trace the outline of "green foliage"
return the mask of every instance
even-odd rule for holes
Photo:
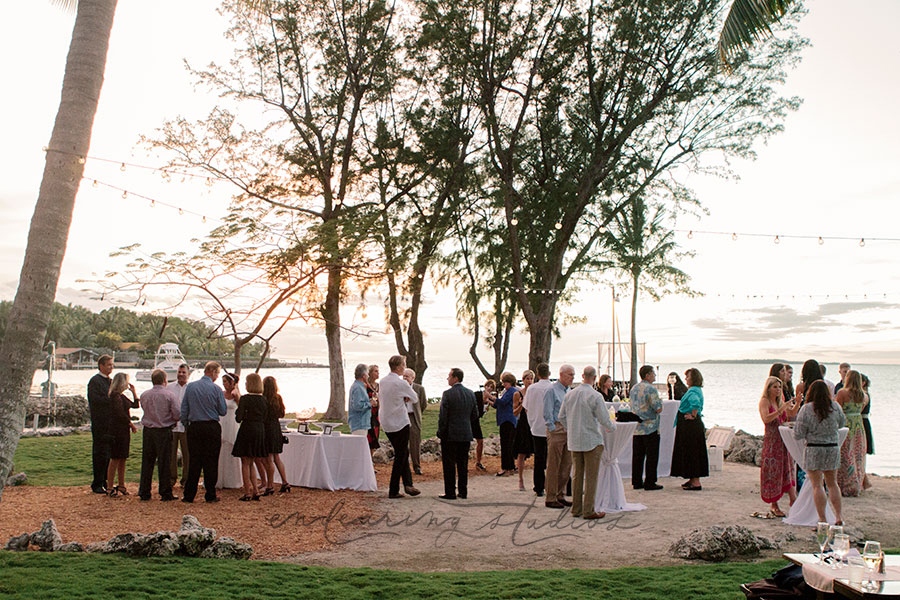
[[[0,568],[4,574],[0,587],[0,594],[23,598],[105,599],[166,597],[175,599],[224,598],[266,599],[271,598],[321,598],[366,599],[370,598],[483,599],[542,598],[616,600],[737,600],[743,596],[739,589],[740,583],[764,578],[785,564],[783,560],[772,560],[756,563],[737,563],[643,568],[633,567],[604,570],[533,570],[421,573],[355,568],[310,567],[270,562],[183,558],[135,559],[112,555],[86,555],[55,553],[14,553],[0,551]]]
[[[36,437],[20,439],[13,461],[18,472],[25,472],[28,477],[28,485],[47,486],[63,486],[90,485],[92,478],[92,437],[88,432],[59,437]],[[142,434],[136,433],[131,436],[129,459],[126,462],[126,481],[139,481],[142,444]]]
[[[118,350],[120,342],[138,342],[146,348],[145,352],[151,356],[161,343],[176,342],[185,355],[202,356],[217,356],[233,354],[233,346],[228,340],[220,339],[211,326],[199,321],[174,317],[162,317],[145,313],[138,313],[117,306],[95,313],[84,307],[54,303],[44,343],[55,340],[57,347],[84,347],[107,351]],[[5,332],[6,318],[13,303],[3,300],[0,304],[0,337]],[[262,343],[245,345],[241,350],[245,357],[259,357],[262,350]]]

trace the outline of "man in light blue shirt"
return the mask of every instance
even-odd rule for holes
[[[567,434],[565,426],[558,419],[558,415],[569,387],[573,383],[575,372],[571,365],[565,364],[560,368],[558,381],[549,388],[544,397],[543,406],[543,416],[547,431],[547,466],[545,507],[561,509],[573,504],[564,498],[566,487],[569,479],[571,467],[571,456],[567,447]]]
[[[601,427],[610,432],[616,430],[616,424],[612,422],[602,395],[593,388],[597,376],[596,369],[591,366],[585,366],[583,373],[582,384],[567,393],[558,417],[560,423],[566,428],[568,448],[571,452],[574,466],[573,499],[571,513],[573,517],[581,516],[588,520],[603,518],[606,514],[602,512],[596,513],[594,507],[597,481],[604,445]]]
[[[355,368],[354,374],[355,380],[350,388],[348,402],[348,422],[352,435],[366,435],[371,424],[371,400],[369,399],[366,387],[366,381],[368,370],[368,366],[364,364],[358,364]]]
[[[221,368],[219,364],[211,361],[205,365],[203,377],[199,380],[186,385],[181,405],[180,418],[186,427],[187,439],[190,457],[188,473],[183,490],[182,502],[192,503],[197,492],[201,469],[203,473],[205,491],[206,502],[217,502],[216,489],[218,474],[218,462],[221,444],[221,428],[218,418],[226,415],[227,410],[223,390],[213,383],[218,378]]]
[[[661,485],[657,484],[657,471],[660,441],[659,426],[662,403],[657,390],[653,385],[656,375],[652,366],[644,365],[638,370],[642,381],[632,388],[629,395],[632,412],[642,420],[638,425],[633,437],[632,472],[632,482],[634,489],[644,489],[649,491],[663,489]]]

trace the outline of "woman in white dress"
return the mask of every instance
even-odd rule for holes
[[[240,397],[238,386],[239,376],[229,373],[225,373],[222,378],[227,410],[226,415],[220,419],[222,439],[218,467],[218,488],[242,488],[241,463],[239,458],[232,456],[232,451],[237,434],[238,428],[235,415]]]

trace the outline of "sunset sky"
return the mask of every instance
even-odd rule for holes
[[[651,362],[687,362],[711,358],[785,357],[796,361],[811,356],[829,361],[897,363],[900,344],[900,288],[895,260],[900,248],[900,174],[897,145],[900,136],[900,42],[894,32],[900,20],[900,4],[894,0],[871,0],[863,4],[816,0],[799,28],[813,43],[788,81],[784,94],[803,97],[801,109],[787,118],[785,132],[758,148],[758,161],[733,163],[739,181],[696,177],[689,181],[709,215],[680,217],[678,242],[696,255],[679,266],[691,275],[699,298],[667,297],[657,304],[646,298],[639,305],[638,330]],[[88,161],[84,175],[133,192],[123,199],[121,191],[81,184],[57,299],[98,309],[111,304],[92,299],[76,281],[116,266],[108,254],[123,245],[140,242],[147,251],[183,249],[210,228],[231,194],[225,184],[205,185],[204,180],[164,183],[157,172],[118,167],[121,161],[153,166],[164,161],[139,145],[139,135],[149,135],[169,117],[201,118],[216,104],[216,97],[194,86],[183,61],[199,66],[231,57],[223,19],[215,11],[216,1],[119,3],[90,155],[114,162]],[[5,82],[0,115],[2,179],[0,195],[4,218],[0,224],[0,299],[12,299],[43,168],[44,152],[53,123],[74,16],[54,8],[48,1],[13,3],[3,8],[0,23],[0,80]],[[587,286],[569,313],[589,318],[584,324],[566,327],[553,349],[554,360],[587,360],[596,356],[596,342],[610,338],[610,290],[600,282],[594,290]],[[469,339],[458,330],[451,293],[430,290],[423,319],[429,358],[446,361],[467,352]],[[326,359],[324,335],[316,328],[297,326],[283,332],[275,343],[278,356]],[[393,349],[392,337],[379,333],[344,341],[348,362],[374,353],[389,354]],[[372,296],[364,318],[356,306],[348,306],[346,316],[362,328],[383,331],[383,308]],[[622,336],[629,336],[630,300],[626,292],[618,306]],[[140,193],[210,218],[205,225],[198,217],[134,198]],[[528,358],[524,332],[513,342],[514,361]],[[775,244],[775,235],[812,236],[802,240],[782,238]]]

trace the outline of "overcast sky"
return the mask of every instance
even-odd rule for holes
[[[798,69],[791,73],[784,94],[802,96],[803,106],[787,118],[785,132],[758,148],[759,160],[732,164],[739,181],[696,178],[690,182],[709,215],[681,218],[679,242],[696,256],[679,265],[692,276],[700,298],[668,297],[657,303],[645,298],[638,307],[638,329],[650,362],[689,362],[710,358],[786,357],[796,361],[810,356],[829,361],[898,363],[900,292],[896,264],[900,243],[872,239],[900,237],[900,171],[898,167],[900,42],[893,31],[900,20],[900,1],[870,0],[854,14],[848,1],[816,0],[801,24],[801,33],[813,41]],[[151,165],[162,164],[138,145],[139,137],[179,114],[199,119],[215,104],[215,97],[194,87],[183,61],[199,66],[231,56],[216,2],[120,2],[91,147],[91,156]],[[0,300],[13,297],[43,166],[43,152],[52,128],[74,17],[42,1],[10,3],[0,11],[0,79],[5,83],[0,105],[2,180],[0,184]],[[78,281],[113,266],[109,253],[121,246],[140,241],[148,251],[182,249],[209,228],[230,190],[198,181],[163,183],[157,174],[91,160],[85,175],[132,191],[132,195],[83,184],[79,193],[57,299],[98,308],[110,305],[89,300]],[[566,327],[553,349],[554,360],[586,361],[596,356],[596,342],[610,338],[610,291],[586,288],[570,313],[587,317],[587,323]],[[466,354],[470,341],[457,327],[451,293],[430,291],[423,316],[428,358],[444,362]],[[318,329],[297,326],[283,332],[275,344],[279,356],[326,359],[324,337]],[[392,338],[383,334],[345,340],[348,360],[393,352]],[[383,331],[383,309],[373,297],[364,312],[349,306],[345,317],[366,328]],[[210,223],[136,198],[137,192],[209,217]],[[630,297],[618,303],[621,335],[629,336]],[[527,359],[527,338],[519,334],[512,345],[512,361]],[[778,235],[847,236],[848,241],[773,239]],[[771,234],[761,238],[706,235],[699,231]]]

